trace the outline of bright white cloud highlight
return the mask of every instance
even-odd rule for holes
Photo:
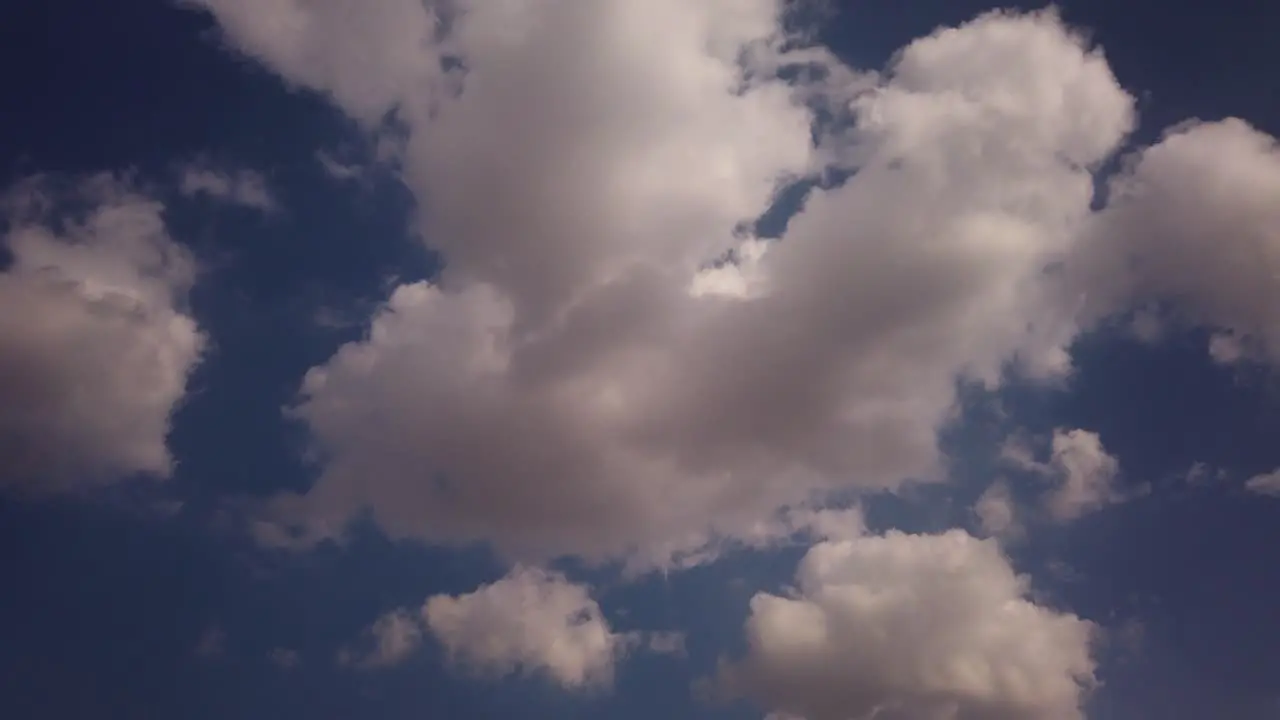
[[[565,688],[584,690],[606,686],[612,683],[615,661],[629,649],[629,637],[613,632],[586,587],[570,582],[561,576],[536,569],[518,567],[504,578],[468,594],[456,596],[441,595],[430,598],[421,611],[431,633],[441,642],[454,664],[479,674],[500,677],[519,672],[542,675]]]
[[[814,546],[801,563],[794,596],[755,595],[746,627],[749,652],[739,663],[723,666],[717,684],[730,695],[748,697],[785,717],[825,720],[872,717],[899,720],[1080,720],[1080,704],[1095,682],[1091,646],[1095,626],[1077,617],[1034,604],[1030,599],[1027,579],[1016,574],[994,541],[977,539],[957,530],[938,535],[910,535],[897,532]]]
[[[3,239],[14,261],[0,278],[0,424],[0,487],[25,493],[38,494],[79,491],[136,474],[165,477],[172,467],[166,443],[172,413],[184,395],[187,377],[200,356],[204,338],[183,306],[196,272],[191,257],[167,236],[160,203],[138,193],[121,180],[103,174],[58,190],[52,180],[32,180],[10,191],[6,199],[8,230]],[[86,210],[62,213],[69,202]]]

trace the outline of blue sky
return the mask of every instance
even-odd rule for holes
[[[962,1],[847,2],[800,8],[769,0],[663,1],[48,0],[0,9],[0,51],[13,102],[0,119],[0,573],[0,715],[16,718],[877,718],[884,720],[1258,719],[1280,718],[1280,580],[1272,550],[1280,541],[1280,149],[1280,96],[1268,71],[1280,58],[1268,35],[1280,13],[1264,3],[1062,2],[1056,13]]]

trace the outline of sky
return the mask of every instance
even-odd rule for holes
[[[1271,41],[1280,6],[1246,1],[1065,0],[1056,6],[948,0],[48,0],[0,8],[0,70],[10,98],[0,121],[0,716],[11,718],[371,719],[1170,720],[1280,719],[1280,171],[1280,48]]]

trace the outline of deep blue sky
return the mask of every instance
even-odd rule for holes
[[[362,332],[361,323],[385,294],[385,279],[428,277],[435,261],[408,234],[410,198],[388,173],[359,186],[328,179],[314,157],[318,149],[364,159],[372,151],[338,110],[216,46],[210,19],[161,0],[40,0],[0,8],[0,74],[9,99],[0,113],[0,186],[38,172],[71,175],[126,167],[167,200],[171,232],[194,250],[209,274],[192,295],[192,310],[215,343],[194,376],[169,438],[179,468],[164,486],[123,486],[92,501],[0,499],[0,717],[19,719],[178,718],[553,718],[754,717],[751,708],[709,709],[690,699],[689,680],[712,669],[716,656],[737,646],[748,596],[786,583],[800,551],[742,554],[703,569],[600,590],[605,611],[628,610],[619,627],[670,627],[689,632],[689,660],[641,656],[623,664],[616,691],[604,697],[574,698],[535,680],[489,683],[450,675],[433,647],[399,667],[368,675],[335,666],[333,655],[381,613],[438,592],[464,593],[499,576],[503,568],[483,551],[463,553],[390,542],[369,526],[347,546],[294,555],[263,551],[225,522],[226,501],[308,487],[304,432],[280,417],[303,373]],[[1062,392],[1013,386],[1002,393],[1009,418],[986,417],[977,398],[970,422],[953,433],[963,482],[929,500],[886,499],[871,503],[871,523],[932,531],[965,523],[1000,434],[1013,424],[1041,432],[1064,426],[1094,429],[1123,466],[1125,482],[1152,484],[1152,496],[1063,529],[1044,531],[1013,554],[1057,604],[1110,626],[1139,621],[1145,630],[1138,648],[1111,648],[1090,717],[1255,720],[1280,717],[1280,503],[1241,492],[1239,481],[1280,465],[1280,398],[1267,370],[1244,374],[1211,364],[1200,337],[1179,337],[1153,348],[1104,330],[1076,347],[1077,374]],[[1061,4],[1067,21],[1090,30],[1125,87],[1140,99],[1140,142],[1184,118],[1246,117],[1259,129],[1280,135],[1280,45],[1273,43],[1280,5],[1254,0],[1076,0]],[[824,40],[858,67],[881,67],[895,49],[939,25],[959,23],[991,5],[971,0],[844,1]],[[201,158],[262,171],[278,198],[281,211],[267,215],[180,197],[172,188],[181,163]],[[1178,481],[1196,461],[1223,470],[1228,482],[1191,488]],[[212,628],[224,637],[221,653],[202,658],[195,649]],[[298,666],[281,669],[269,659],[275,647],[298,652]],[[185,503],[173,518],[150,509],[160,499]],[[1073,567],[1076,578],[1054,578],[1050,563]],[[316,324],[322,310],[349,322]]]

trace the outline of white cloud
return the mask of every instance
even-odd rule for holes
[[[1081,430],[1058,431],[1053,435],[1051,464],[1057,470],[1060,484],[1045,498],[1050,515],[1060,521],[1068,521],[1122,500],[1123,496],[1114,484],[1119,472],[1119,462],[1105,450],[1097,433]]]
[[[706,549],[722,538],[748,539],[781,508],[944,477],[935,431],[954,411],[957,377],[995,384],[1011,361],[1038,378],[1059,378],[1071,369],[1066,349],[1081,330],[1108,315],[1173,302],[1184,319],[1229,331],[1241,349],[1271,346],[1280,299],[1275,260],[1280,167],[1272,140],[1238,121],[1184,126],[1136,156],[1112,185],[1109,208],[1093,212],[1094,172],[1134,126],[1133,105],[1101,55],[1051,13],[991,13],[913,42],[880,74],[860,73],[783,33],[781,0],[522,2],[385,3],[197,0],[218,19],[229,43],[297,85],[321,92],[383,141],[391,136],[404,181],[417,199],[422,236],[446,261],[436,281],[399,286],[372,320],[371,332],[308,373],[296,410],[327,462],[313,490],[279,500],[272,513],[308,541],[337,534],[365,509],[388,534],[442,543],[490,542],[508,558],[535,563],[563,554],[655,564],[715,556]],[[1047,502],[1062,521],[1117,500],[1109,456],[1076,434],[1043,465],[1064,479]],[[827,171],[834,160],[857,170],[845,184],[812,192],[775,243],[742,231],[771,205],[786,181]],[[854,126],[812,142],[813,104],[847,102]],[[783,81],[776,71],[787,64],[815,69],[810,81]],[[706,270],[735,248],[740,260]],[[1239,355],[1219,340],[1218,358]]]
[[[755,595],[746,627],[748,654],[739,663],[722,666],[718,687],[732,696],[745,696],[782,716],[819,720],[858,718],[1001,720],[1075,720],[1083,717],[1079,706],[1095,680],[1091,647],[1095,629],[1091,623],[1031,602],[1026,578],[1016,575],[997,545],[955,530],[939,535],[910,535],[897,532],[814,546],[799,566],[795,596]]]
[[[50,180],[31,180],[12,190],[6,199],[8,231],[4,239],[14,262],[0,278],[0,398],[0,486],[25,493],[42,494],[83,490],[134,474],[167,477],[172,463],[165,443],[171,415],[184,395],[187,377],[199,358],[204,338],[183,307],[195,270],[191,257],[167,236],[160,203],[141,195],[119,179],[103,175],[78,182],[63,195]],[[67,202],[88,208],[81,214],[55,215]]]
[[[335,533],[366,506],[389,534],[445,542],[491,541],[507,556],[530,561],[567,553],[598,559],[627,555],[659,563],[719,536],[741,537],[776,510],[833,491],[896,488],[908,478],[942,479],[935,432],[953,408],[959,375],[994,382],[1010,359],[1043,376],[1063,372],[1074,325],[1042,289],[1043,267],[1063,255],[1089,217],[1092,166],[1104,159],[1131,127],[1133,106],[1102,59],[1051,15],[991,15],[911,44],[877,84],[812,50],[786,50],[776,1],[459,3],[444,33],[418,2],[381,4],[369,17],[354,17],[350,5],[205,0],[234,44],[294,82],[325,92],[354,117],[371,122],[395,106],[405,127],[404,178],[419,200],[424,238],[447,259],[439,283],[401,286],[376,316],[368,340],[349,345],[308,375],[298,409],[328,461],[313,491],[282,502],[278,511],[316,537]],[[780,240],[758,256],[736,297],[688,292],[701,267],[744,241],[739,229],[767,209],[781,180],[817,170],[830,156],[812,145],[809,100],[825,91],[855,98],[854,145],[838,155],[861,164],[849,183],[813,193]],[[786,62],[822,64],[860,88],[787,85],[773,71]],[[444,79],[438,60],[444,53],[465,68]]]
[[[265,178],[255,171],[243,170],[224,172],[200,165],[189,165],[183,169],[179,189],[182,194],[189,197],[204,195],[220,201],[268,212],[276,209],[276,203],[268,188]]]
[[[628,636],[613,632],[585,586],[572,583],[561,576],[536,569],[517,567],[506,577],[471,593],[457,596],[440,595],[430,598],[423,608],[423,616],[430,631],[446,649],[452,662],[475,673],[500,677],[519,672],[543,675],[568,689],[588,689],[611,685],[616,660],[630,648]]]
[[[1254,493],[1276,497],[1280,497],[1280,467],[1277,470],[1267,473],[1257,475],[1247,480],[1245,486],[1247,490]]]

